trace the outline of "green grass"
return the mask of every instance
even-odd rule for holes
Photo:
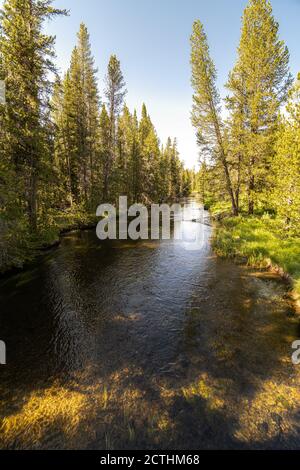
[[[217,224],[216,230],[213,242],[214,249],[217,254],[224,257],[238,257],[247,259],[248,264],[252,266],[261,267],[277,266],[282,269],[285,273],[290,275],[294,283],[295,291],[300,295],[300,238],[296,237],[290,237],[282,231],[280,224],[275,219],[268,216],[258,217],[241,217],[234,218],[226,218]]]

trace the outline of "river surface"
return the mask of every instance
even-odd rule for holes
[[[201,251],[188,250],[184,243],[177,241],[99,242],[94,230],[71,233],[63,237],[61,245],[45,255],[30,269],[2,280],[0,284],[0,338],[7,343],[7,365],[0,368],[0,448],[11,449],[196,449],[300,448],[300,368],[291,364],[292,342],[299,338],[299,321],[285,286],[277,276],[252,270],[214,256],[210,245],[211,227],[202,223],[204,237]],[[190,229],[193,222],[183,222]]]

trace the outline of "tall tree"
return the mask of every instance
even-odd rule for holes
[[[107,101],[107,105],[110,121],[110,153],[107,164],[106,163],[104,171],[103,192],[104,198],[107,199],[109,192],[109,181],[115,160],[117,143],[116,139],[117,133],[117,125],[118,117],[120,113],[126,93],[125,87],[125,83],[121,69],[120,62],[114,54],[110,58],[106,78],[106,87],[105,94]]]
[[[88,197],[92,197],[92,193],[94,188],[94,167],[97,156],[97,134],[99,122],[99,100],[96,75],[97,71],[94,64],[94,59],[92,55],[89,34],[86,26],[82,22],[78,35],[78,53],[79,57],[81,78],[84,101],[82,105],[83,118],[84,122],[82,126],[82,150],[81,165],[83,176],[82,184],[84,189],[85,201]]]
[[[275,157],[272,163],[272,178],[275,184],[272,193],[273,202],[279,217],[287,229],[291,231],[295,234],[299,234],[300,226],[300,74],[290,94],[290,99],[287,108],[287,115],[282,117],[282,122],[279,129],[277,142],[275,147],[276,151]]]
[[[232,184],[223,133],[223,125],[220,114],[220,99],[216,84],[216,70],[213,62],[211,58],[206,35],[203,26],[199,20],[194,22],[193,31],[191,38],[192,85],[194,90],[192,117],[192,123],[197,130],[198,140],[204,148],[210,148],[212,158],[220,161],[223,167],[227,191],[231,201],[233,214],[237,215],[238,209]]]
[[[172,199],[176,199],[181,196],[182,188],[182,176],[183,169],[182,164],[179,157],[179,153],[177,147],[177,141],[175,138],[171,146],[171,156],[170,163],[171,185],[171,195]],[[168,147],[170,144],[168,141]]]
[[[5,0],[1,12],[0,51],[2,72],[6,83],[6,104],[3,117],[5,153],[16,173],[18,183],[17,188],[21,200],[25,201],[25,207],[28,217],[29,225],[32,231],[36,231],[37,227],[39,196],[39,174],[44,156],[47,154],[47,139],[45,123],[48,119],[48,108],[49,94],[51,90],[50,72],[56,72],[53,63],[54,51],[53,49],[55,38],[45,34],[43,27],[45,21],[66,12],[53,8],[51,0]]]
[[[160,154],[159,141],[154,127],[146,107],[145,103],[142,104],[142,114],[139,126],[140,157],[140,195],[147,203],[158,199],[156,188],[156,185],[158,181],[159,161]]]
[[[171,185],[172,183],[170,167],[171,168],[172,149],[172,145],[171,138],[168,138],[167,142],[161,149],[160,154],[161,152],[160,161],[160,167],[159,172],[160,176],[158,184],[160,199],[162,201],[166,201],[171,198]]]
[[[138,135],[137,122],[134,121],[136,117],[131,114],[126,104],[118,120],[117,139],[117,152],[116,163],[114,167],[115,175],[113,179],[116,184],[115,193],[120,194],[127,195],[130,201],[134,199],[135,183],[134,184],[136,167],[135,168],[138,148]]]
[[[93,199],[93,193],[95,184],[94,177],[97,155],[97,140],[99,121],[99,99],[97,87],[96,70],[94,66],[94,60],[92,55],[88,32],[85,25],[81,23],[78,35],[78,43],[72,53],[70,67],[63,82],[62,99],[62,108],[58,102],[56,106],[60,112],[54,109],[53,120],[57,128],[56,141],[56,148],[63,167],[70,194],[69,201],[90,205]]]
[[[132,140],[131,147],[131,154],[129,167],[129,171],[131,182],[131,186],[132,202],[139,202],[139,195],[141,191],[141,171],[142,171],[140,155],[139,125],[137,113],[135,109],[132,117],[131,128],[131,136]]]
[[[231,93],[228,103],[231,111],[231,126],[233,131],[235,154],[246,165],[247,175],[248,208],[249,214],[253,214],[256,198],[266,181],[266,173],[269,169],[274,152],[274,145],[280,107],[285,101],[291,84],[291,77],[289,73],[289,53],[283,41],[280,40],[278,35],[279,27],[273,16],[271,3],[267,0],[250,0],[243,16],[241,37],[239,46],[237,63],[230,75],[227,86]]]
[[[108,177],[110,173],[110,166],[111,144],[111,125],[109,116],[105,105],[103,105],[100,115],[99,130],[99,140],[100,154],[102,173],[102,180],[104,177],[104,183],[101,187],[101,196],[107,203],[108,184]]]
[[[54,165],[57,170],[58,179],[57,184],[58,202],[57,200],[58,207],[63,208],[66,206],[73,206],[72,183],[70,161],[70,151],[68,145],[70,142],[70,138],[66,124],[66,116],[64,112],[65,106],[66,94],[64,94],[64,89],[67,88],[66,83],[70,77],[67,73],[63,83],[59,76],[57,78],[54,87],[51,102],[51,110],[53,142]]]

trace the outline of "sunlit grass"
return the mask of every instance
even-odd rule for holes
[[[290,385],[278,383],[272,380],[268,380],[261,384],[261,388],[255,396],[251,400],[243,399],[237,428],[235,432],[235,437],[240,441],[248,444],[257,442],[270,441],[278,436],[279,429],[286,434],[294,432],[289,419],[289,415],[297,410],[300,404],[300,395],[297,385],[292,380]]]
[[[148,397],[145,391],[135,386],[134,382],[142,376],[143,372],[137,369],[133,370],[125,368],[113,373],[107,380],[107,385],[88,374],[64,385],[54,382],[49,388],[32,390],[27,396],[22,396],[16,401],[18,408],[9,410],[3,401],[0,408],[0,449],[50,449],[58,447],[64,449],[84,449],[91,443],[95,442],[96,447],[108,450],[112,450],[120,445],[133,449],[140,440],[153,442],[159,445],[160,440],[174,429],[174,424],[168,413],[168,407],[174,397],[174,391],[166,388],[166,394],[162,393],[161,402],[154,401],[152,396]]]
[[[216,253],[221,256],[230,257],[238,257],[245,258],[249,265],[262,268],[273,267],[279,268],[293,279],[296,292],[300,295],[300,238],[290,237],[283,233],[281,229],[277,224],[276,220],[266,217],[258,218],[252,217],[246,218],[242,217],[225,219],[218,225],[213,243]]]
[[[103,405],[103,409],[107,409],[108,402],[109,398],[107,387],[104,387],[103,393],[102,395]]]
[[[41,443],[48,429],[55,429],[57,433],[62,432],[69,443],[76,437],[79,428],[85,420],[86,413],[92,411],[89,409],[88,394],[78,391],[54,385],[46,390],[32,392],[23,405],[20,410],[13,414],[4,417],[1,424],[1,433],[3,444],[8,447],[21,445],[22,448],[29,448]]]
[[[66,387],[55,383],[48,389],[34,391],[23,401],[15,412],[10,414],[5,412],[0,429],[2,448],[42,449],[55,447],[56,438],[61,448],[85,448],[91,441],[98,448],[112,450],[120,447],[132,449],[147,441],[158,448],[165,443],[180,442],[185,421],[182,421],[183,413],[189,412],[202,426],[203,420],[211,426],[229,424],[225,430],[240,443],[248,444],[275,438],[281,428],[288,435],[291,431],[291,415],[300,407],[300,396],[297,378],[291,378],[291,384],[286,384],[272,378],[263,379],[251,377],[255,384],[255,392],[242,394],[237,401],[238,385],[233,378],[216,377],[206,372],[195,374],[193,380],[175,386],[163,381],[157,384],[158,395],[155,400],[142,389],[136,388],[133,384],[136,375],[132,375],[133,380],[127,381],[132,371],[124,369],[111,375],[109,388],[100,383],[90,386],[71,383]],[[128,386],[124,388],[124,379]]]
[[[193,404],[195,399],[200,398],[205,401],[207,408],[212,411],[215,410],[222,409],[225,403],[224,400],[225,393],[224,392],[224,383],[222,388],[219,383],[217,387],[209,382],[209,378],[207,374],[203,374],[197,381],[187,387],[182,388],[182,392],[184,397],[189,403]]]

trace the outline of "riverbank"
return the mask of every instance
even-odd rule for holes
[[[267,216],[259,217],[244,217],[240,216],[235,218],[230,217],[226,217],[219,220],[215,219],[215,230],[213,240],[213,247],[216,254],[222,257],[238,259],[252,267],[269,269],[277,272],[292,283],[296,300],[300,300],[300,239],[295,237],[285,236],[278,228],[277,220]]]
[[[96,228],[99,218],[96,217],[95,213],[87,212],[83,209],[75,206],[73,210],[64,211],[54,215],[39,225],[38,233],[30,235],[26,225],[20,221],[17,227],[5,224],[0,218],[0,277],[9,275],[19,271],[25,268],[40,256],[44,252],[59,246],[61,240],[61,236],[72,231],[92,229]],[[180,201],[177,199],[169,202],[171,204]],[[117,210],[116,216],[118,220],[119,214]],[[146,207],[150,210],[150,203]]]
[[[60,245],[61,236],[75,230],[82,230],[92,228],[97,225],[97,217],[93,214],[78,210],[65,212],[58,215],[48,224],[43,225],[37,234],[31,236],[29,235],[25,236],[25,231],[19,234],[8,230],[6,235],[5,232],[0,244],[0,276],[6,276],[23,269],[39,257],[44,252]]]

